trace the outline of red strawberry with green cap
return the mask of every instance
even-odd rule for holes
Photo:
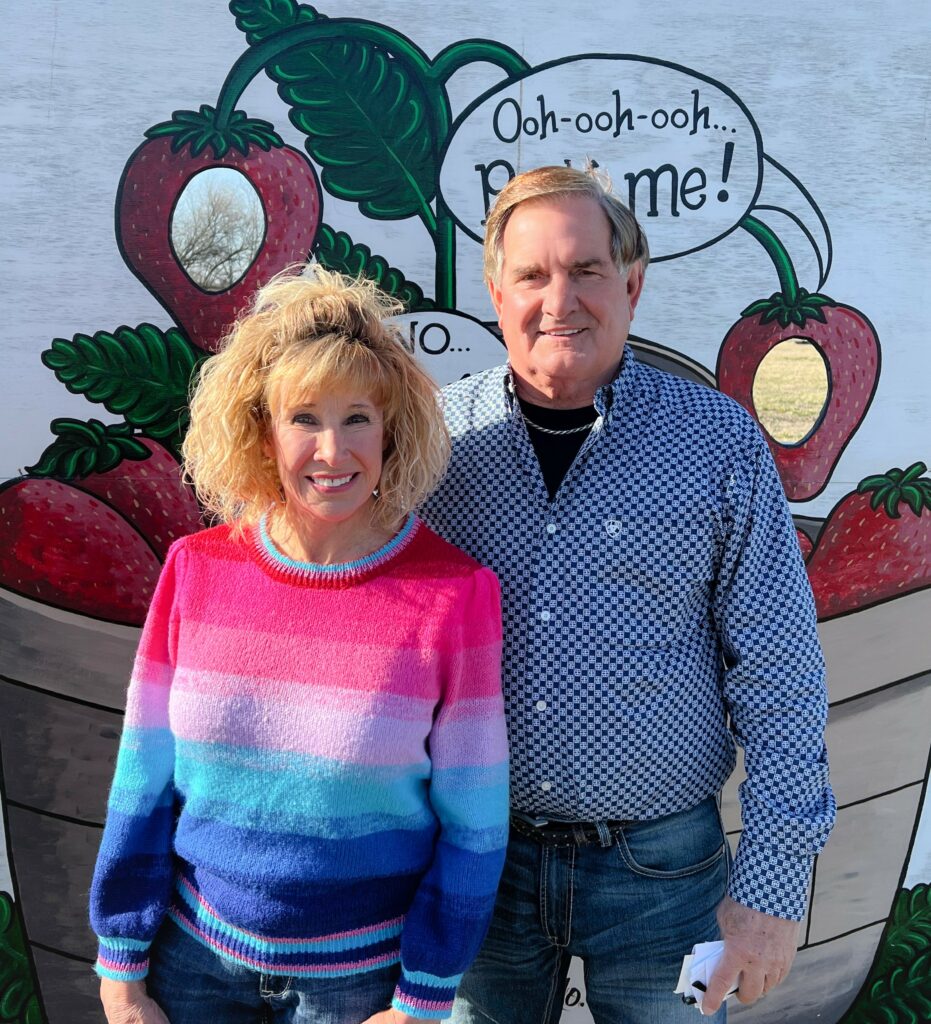
[[[158,441],[134,433],[128,424],[106,424],[94,419],[85,422],[67,418],[52,420],[51,429],[57,438],[44,452],[35,466],[26,469],[33,477],[52,477],[103,499],[126,519],[148,542],[159,559],[163,560],[171,543],[180,537],[203,528],[200,511],[191,489],[182,482],[180,465]]]
[[[241,110],[222,115],[206,104],[197,111],[176,111],[171,120],[148,129],[146,139],[129,158],[119,185],[116,204],[117,237],[124,260],[198,346],[212,352],[259,287],[284,268],[308,259],[321,217],[321,195],[316,173],[304,154],[284,144],[269,122],[248,117]],[[193,177],[204,170],[217,167],[232,168],[242,173],[256,190],[264,211],[266,227],[263,243],[244,276],[226,291],[211,293],[197,287],[176,258],[171,239],[171,219],[178,197]]]
[[[93,495],[52,479],[20,478],[0,488],[0,529],[6,541],[0,547],[0,584],[20,594],[63,609],[129,625],[142,625],[159,573],[161,563],[147,542],[118,512]]]
[[[716,365],[718,388],[734,398],[758,419],[752,396],[757,369],[767,353],[782,341],[801,338],[814,344],[824,359],[828,376],[828,399],[820,417],[804,440],[794,444],[780,443],[764,431],[789,499],[797,502],[811,499],[822,491],[846,446],[863,419],[877,386],[880,364],[880,348],[874,327],[860,311],[799,287],[792,264],[779,239],[764,225],[748,215],[740,224],[760,241],[775,264],[783,289],[747,307],[725,336]]]
[[[927,468],[924,462],[917,462],[905,469],[893,468],[885,474],[867,477],[858,485],[857,490],[841,499],[828,516],[807,567],[820,619],[825,619],[914,591],[931,585],[931,478],[923,476]]]

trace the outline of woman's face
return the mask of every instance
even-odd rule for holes
[[[276,462],[289,517],[298,522],[309,516],[308,527],[315,521],[336,524],[368,520],[373,491],[378,485],[382,468],[384,443],[383,412],[368,395],[345,392],[284,397],[279,408],[273,411],[266,451]]]

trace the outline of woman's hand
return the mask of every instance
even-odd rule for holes
[[[422,1018],[417,1018],[403,1013],[397,1010],[392,1007],[371,1016],[360,1024],[440,1024],[439,1020],[435,1019],[426,1020]]]
[[[101,978],[100,995],[108,1024],[169,1024],[168,1019],[158,1005],[148,996],[144,982],[122,982]]]

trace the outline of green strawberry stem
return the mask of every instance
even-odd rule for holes
[[[432,62],[431,75],[439,81],[445,82],[457,71],[471,63],[484,62],[497,66],[508,73],[509,77],[516,77],[529,71],[530,66],[519,53],[503,44],[488,40],[474,39],[454,43],[439,53]]]
[[[775,267],[781,289],[767,299],[757,300],[741,312],[743,317],[761,315],[762,324],[776,319],[783,328],[791,322],[801,326],[809,319],[825,322],[823,307],[836,305],[833,299],[823,294],[811,293],[800,287],[795,269],[785,247],[778,237],[767,225],[748,214],[740,222],[740,226],[755,238],[763,247]]]
[[[868,477],[861,481],[857,488],[857,492],[862,494],[871,493],[870,505],[875,511],[881,504],[887,515],[893,519],[900,518],[900,507],[904,502],[916,516],[920,516],[926,508],[931,510],[931,478],[922,477],[927,468],[926,464],[920,461],[911,465],[904,471],[898,468],[892,468],[887,473]]]
[[[787,305],[795,305],[798,299],[799,287],[796,272],[786,249],[776,235],[767,225],[748,214],[740,221],[740,226],[753,236],[763,247],[775,266],[782,294]]]
[[[234,115],[235,108],[247,86],[268,64],[291,49],[306,44],[350,38],[367,42],[386,50],[405,65],[409,73],[416,77],[429,98],[435,129],[434,145],[438,153],[445,143],[451,125],[451,110],[444,83],[456,71],[469,62],[482,60],[497,65],[513,76],[527,71],[530,67],[515,51],[495,43],[478,40],[455,44],[440,53],[435,64],[412,42],[388,27],[356,19],[321,19],[310,23],[292,25],[257,42],[244,52],[231,68],[221,88],[216,107],[216,130],[222,134]],[[437,305],[452,309],[455,304],[455,224],[445,203],[437,197],[436,213],[425,199],[417,213],[433,239],[436,252],[435,291]]]

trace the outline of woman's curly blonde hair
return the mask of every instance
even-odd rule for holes
[[[275,460],[265,452],[273,410],[290,398],[333,391],[366,394],[383,412],[385,454],[372,521],[392,530],[431,493],[445,472],[451,445],[440,407],[437,387],[404,346],[401,333],[385,321],[402,310],[401,304],[379,291],[372,281],[344,276],[315,266],[302,275],[291,271],[278,276],[258,292],[251,308],[236,323],[217,354],[202,365],[191,401],[191,425],[183,444],[184,469],[208,513],[241,529],[257,522],[266,511],[283,501]]]

